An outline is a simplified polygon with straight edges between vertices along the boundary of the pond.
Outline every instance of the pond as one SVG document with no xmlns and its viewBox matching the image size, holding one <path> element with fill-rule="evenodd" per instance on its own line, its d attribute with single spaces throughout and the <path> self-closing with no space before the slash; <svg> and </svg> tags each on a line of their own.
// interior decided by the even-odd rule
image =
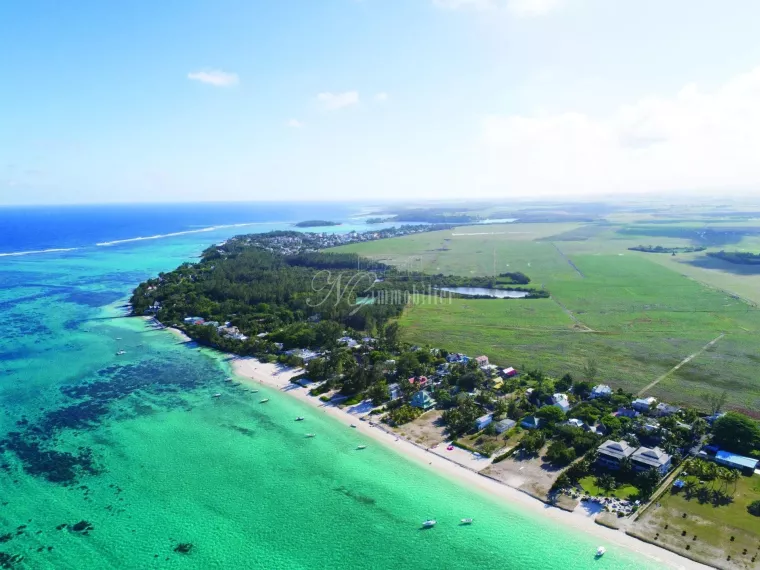
<svg viewBox="0 0 760 570">
<path fill-rule="evenodd" d="M 495 298 L 524 298 L 530 295 L 528 292 L 511 290 L 495 289 L 476 287 L 442 287 L 438 290 L 455 293 L 462 295 L 481 296 L 487 296 Z"/>
</svg>

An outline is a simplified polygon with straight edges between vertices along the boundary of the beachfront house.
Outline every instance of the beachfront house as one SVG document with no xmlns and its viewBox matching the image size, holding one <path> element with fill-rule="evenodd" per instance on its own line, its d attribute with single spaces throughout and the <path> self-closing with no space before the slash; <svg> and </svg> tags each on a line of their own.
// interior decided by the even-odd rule
<svg viewBox="0 0 760 570">
<path fill-rule="evenodd" d="M 724 450 L 720 450 L 715 455 L 715 462 L 726 467 L 739 470 L 745 475 L 751 476 L 757 468 L 759 460 L 735 454 Z"/>
<path fill-rule="evenodd" d="M 591 392 L 590 397 L 591 399 L 602 398 L 610 398 L 612 395 L 612 390 L 610 386 L 602 384 L 594 386 Z"/>
<path fill-rule="evenodd" d="M 571 407 L 567 395 L 563 393 L 557 393 L 552 396 L 552 404 L 560 408 L 563 412 L 567 413 Z"/>
<path fill-rule="evenodd" d="M 633 401 L 631 405 L 633 409 L 642 413 L 647 413 L 653 408 L 657 401 L 654 397 L 649 397 L 645 398 L 639 398 Z"/>
<path fill-rule="evenodd" d="M 477 418 L 475 424 L 476 430 L 480 431 L 492 423 L 493 418 L 493 414 L 487 414 Z"/>
<path fill-rule="evenodd" d="M 598 447 L 597 464 L 601 467 L 616 470 L 620 469 L 621 463 L 623 459 L 631 457 L 636 449 L 624 441 L 620 441 L 608 440 Z"/>
<path fill-rule="evenodd" d="M 543 420 L 534 416 L 530 416 L 523 419 L 520 424 L 522 428 L 529 429 L 540 429 L 543 423 Z"/>
<path fill-rule="evenodd" d="M 658 447 L 652 448 L 640 447 L 631 455 L 631 459 L 634 471 L 641 472 L 654 468 L 658 470 L 662 476 L 670 469 L 672 457 L 668 454 Z"/>
<path fill-rule="evenodd" d="M 418 408 L 424 411 L 426 411 L 433 408 L 436 404 L 435 400 L 431 396 L 426 390 L 420 390 L 414 394 L 410 403 L 411 406 Z"/>
<path fill-rule="evenodd" d="M 497 434 L 501 434 L 515 427 L 517 422 L 508 418 L 499 421 L 495 423 L 495 429 Z"/>
<path fill-rule="evenodd" d="M 661 402 L 662 403 L 658 403 L 655 409 L 655 414 L 659 417 L 664 417 L 669 416 L 675 414 L 680 411 L 680 407 Z"/>
<path fill-rule="evenodd" d="M 391 401 L 395 400 L 401 397 L 402 395 L 401 389 L 399 383 L 394 383 L 388 386 L 388 388 Z"/>
<path fill-rule="evenodd" d="M 190 316 L 192 317 L 187 317 L 183 319 L 183 320 L 185 324 L 196 325 L 202 325 L 205 321 L 206 320 L 200 317 Z"/>
</svg>

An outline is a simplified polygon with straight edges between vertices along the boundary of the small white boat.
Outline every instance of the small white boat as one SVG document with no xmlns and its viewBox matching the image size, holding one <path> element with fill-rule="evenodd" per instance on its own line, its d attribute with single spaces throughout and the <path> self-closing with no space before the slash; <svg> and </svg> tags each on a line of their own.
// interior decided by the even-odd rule
<svg viewBox="0 0 760 570">
<path fill-rule="evenodd" d="M 358 446 L 357 447 L 358 450 L 366 449 L 367 446 L 365 445 L 360 445 Z"/>
<path fill-rule="evenodd" d="M 221 393 L 215 393 L 213 396 L 213 398 L 217 398 L 221 397 Z"/>
<path fill-rule="evenodd" d="M 269 398 L 265 398 L 261 400 L 260 399 L 260 403 L 265 403 L 269 401 Z"/>
<path fill-rule="evenodd" d="M 314 433 L 308 433 L 304 436 L 307 438 L 311 438 L 315 437 L 316 434 Z"/>
<path fill-rule="evenodd" d="M 460 520 L 460 523 L 463 525 L 469 525 L 473 523 L 473 519 L 471 518 L 464 518 Z"/>
<path fill-rule="evenodd" d="M 300 416 L 299 416 L 294 420 L 297 421 L 304 421 L 305 418 Z"/>
<path fill-rule="evenodd" d="M 122 340 L 122 337 L 116 337 L 116 340 Z"/>
<path fill-rule="evenodd" d="M 126 354 L 126 351 L 122 350 L 120 350 L 115 354 L 118 355 L 122 355 Z"/>
<path fill-rule="evenodd" d="M 600 557 L 604 555 L 606 552 L 606 548 L 603 546 L 599 546 L 596 552 L 596 557 Z"/>
<path fill-rule="evenodd" d="M 430 528 L 434 527 L 437 523 L 437 521 L 433 519 L 428 519 L 423 522 L 422 525 L 423 528 Z"/>
<path fill-rule="evenodd" d="M 352 428 L 356 428 L 357 427 L 356 424 L 352 424 L 354 423 L 350 424 L 351 429 Z"/>
<path fill-rule="evenodd" d="M 253 393 L 257 393 L 260 391 L 257 389 L 255 389 L 250 391 Z"/>
</svg>

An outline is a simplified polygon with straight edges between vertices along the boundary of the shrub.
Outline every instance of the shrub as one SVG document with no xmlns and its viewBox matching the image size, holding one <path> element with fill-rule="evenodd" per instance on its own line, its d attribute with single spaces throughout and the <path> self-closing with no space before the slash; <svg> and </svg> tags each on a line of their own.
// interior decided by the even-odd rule
<svg viewBox="0 0 760 570">
<path fill-rule="evenodd" d="M 760 500 L 756 500 L 754 501 L 748 505 L 747 510 L 749 513 L 755 516 L 760 516 Z"/>
</svg>

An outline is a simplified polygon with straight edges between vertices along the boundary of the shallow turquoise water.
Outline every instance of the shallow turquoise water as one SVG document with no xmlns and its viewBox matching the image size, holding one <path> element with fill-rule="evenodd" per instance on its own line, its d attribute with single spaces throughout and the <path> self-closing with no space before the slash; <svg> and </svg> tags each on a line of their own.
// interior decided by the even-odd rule
<svg viewBox="0 0 760 570">
<path fill-rule="evenodd" d="M 284 394 L 263 390 L 272 400 L 264 406 L 258 403 L 261 396 L 224 382 L 228 372 L 219 358 L 179 342 L 169 333 L 151 330 L 142 320 L 119 318 L 118 308 L 135 284 L 149 275 L 175 267 L 212 242 L 232 234 L 230 230 L 58 254 L 0 258 L 0 317 L 4 329 L 0 341 L 0 435 L 3 447 L 0 481 L 0 535 L 11 534 L 0 546 L 0 551 L 26 556 L 17 568 L 336 568 L 433 568 L 468 567 L 587 569 L 626 569 L 654 567 L 614 547 L 603 560 L 594 561 L 595 540 L 546 519 L 464 489 L 375 444 L 358 453 L 356 432 Z M 94 528 L 85 534 L 57 526 L 87 520 Z M 291 420 L 301 414 L 318 438 L 304 439 L 304 426 Z M 420 522 L 431 515 L 440 522 L 434 530 L 419 531 Z M 194 544 L 190 555 L 173 552 L 180 541 Z M 473 527 L 460 527 L 455 523 L 464 516 L 476 518 Z"/>
</svg>

